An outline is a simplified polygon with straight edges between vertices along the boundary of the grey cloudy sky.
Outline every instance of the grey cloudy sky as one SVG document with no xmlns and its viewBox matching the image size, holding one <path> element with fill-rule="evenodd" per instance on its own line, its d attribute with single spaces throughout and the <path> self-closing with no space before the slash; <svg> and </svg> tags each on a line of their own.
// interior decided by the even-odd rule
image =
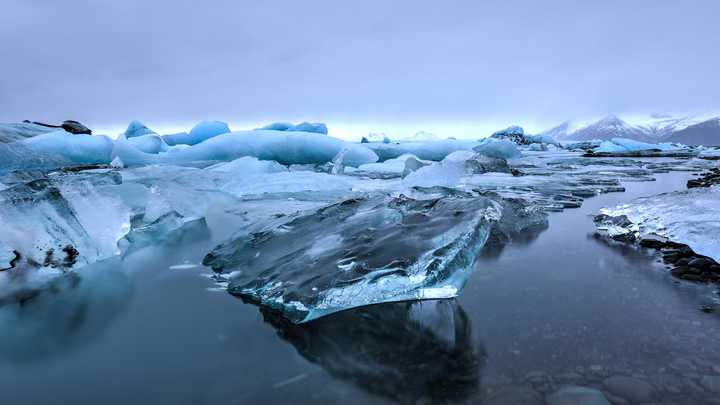
<svg viewBox="0 0 720 405">
<path fill-rule="evenodd" d="M 156 127 L 179 127 L 203 118 L 215 118 L 242 125 L 277 120 L 323 120 L 343 132 L 414 130 L 481 131 L 515 122 L 539 129 L 567 119 L 616 113 L 686 112 L 718 107 L 720 44 L 719 0 L 532 1 L 528 0 L 479 1 L 408 1 L 374 0 L 352 1 L 245 0 L 197 1 L 173 0 L 0 0 L 0 121 L 77 119 L 95 128 L 117 128 L 136 118 Z"/>
</svg>

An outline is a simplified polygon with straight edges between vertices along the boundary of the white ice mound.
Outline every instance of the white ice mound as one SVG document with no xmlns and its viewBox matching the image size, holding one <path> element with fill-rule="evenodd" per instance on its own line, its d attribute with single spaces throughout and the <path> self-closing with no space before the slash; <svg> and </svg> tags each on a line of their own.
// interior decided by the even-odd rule
<svg viewBox="0 0 720 405">
<path fill-rule="evenodd" d="M 155 155 L 144 153 L 133 147 L 123 135 L 116 140 L 112 157 L 119 157 L 127 165 L 164 164 L 180 164 L 199 161 L 230 161 L 245 156 L 252 156 L 262 160 L 274 160 L 282 164 L 323 164 L 331 161 L 342 149 L 347 149 L 344 158 L 344 164 L 355 167 L 363 164 L 377 161 L 377 155 L 363 146 L 330 137 L 319 137 L 315 134 L 304 132 L 288 132 L 264 130 L 238 131 L 216 136 L 198 144 L 178 149 L 178 147 L 171 148 L 168 152 Z"/>
<path fill-rule="evenodd" d="M 109 163 L 112 159 L 113 142 L 109 137 L 102 135 L 71 134 L 62 130 L 43 134 L 21 141 L 23 145 L 35 152 L 58 156 L 77 164 Z"/>
<path fill-rule="evenodd" d="M 651 144 L 630 139 L 620 138 L 613 138 L 613 139 L 602 142 L 598 148 L 594 149 L 594 153 L 622 153 L 631 152 L 654 151 L 674 151 L 684 149 L 680 146 L 668 143 Z"/>
<path fill-rule="evenodd" d="M 275 122 L 277 123 L 272 123 L 258 129 L 259 130 L 289 131 L 292 132 L 304 132 L 317 133 L 327 135 L 328 131 L 326 124 L 322 123 L 317 123 L 303 122 L 299 124 L 295 125 L 290 123 L 284 122 Z"/>
<path fill-rule="evenodd" d="M 490 235 L 492 225 L 502 217 L 502 204 L 487 198 L 447 198 L 424 200 L 378 195 L 346 200 L 304 215 L 289 217 L 286 222 L 265 231 L 241 235 L 217 247 L 204 258 L 204 263 L 217 271 L 232 273 L 229 292 L 279 311 L 294 322 L 304 322 L 342 310 L 376 303 L 418 299 L 450 298 L 457 295 L 472 271 L 475 259 Z"/>
<path fill-rule="evenodd" d="M 137 120 L 133 120 L 128 126 L 124 134 L 128 138 L 146 135 L 157 135 L 156 133 L 147 127 L 141 122 Z"/>
<path fill-rule="evenodd" d="M 521 153 L 516 143 L 505 139 L 488 138 L 478 145 L 473 148 L 474 151 L 482 155 L 495 158 L 504 159 L 509 159 L 519 157 Z"/>
<path fill-rule="evenodd" d="M 634 240 L 649 238 L 657 236 L 682 244 L 689 246 L 695 253 L 713 258 L 716 262 L 720 262 L 720 229 L 720 186 L 715 186 L 708 188 L 698 188 L 637 199 L 630 203 L 611 208 L 603 208 L 600 213 L 616 219 L 625 215 L 629 221 L 604 221 L 599 227 L 613 237 L 622 237 L 626 236 Z"/>
<path fill-rule="evenodd" d="M 406 154 L 411 154 L 422 160 L 427 160 L 440 161 L 450 154 L 457 151 L 471 151 L 478 143 L 474 141 L 468 141 L 448 139 L 449 140 L 435 141 L 409 142 L 389 143 L 371 142 L 361 144 L 373 150 L 378 156 L 380 162 L 397 158 Z"/>
</svg>

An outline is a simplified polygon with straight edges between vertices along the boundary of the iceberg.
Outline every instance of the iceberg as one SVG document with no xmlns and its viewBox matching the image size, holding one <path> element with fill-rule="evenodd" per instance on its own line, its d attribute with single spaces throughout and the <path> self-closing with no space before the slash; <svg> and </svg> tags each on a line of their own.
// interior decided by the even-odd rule
<svg viewBox="0 0 720 405">
<path fill-rule="evenodd" d="M 264 130 L 255 130 L 251 131 L 237 131 L 216 136 L 198 144 L 182 148 L 174 147 L 165 153 L 155 154 L 144 153 L 131 145 L 122 134 L 115 142 L 112 158 L 119 157 L 127 165 L 168 164 L 179 164 L 203 161 L 230 161 L 245 156 L 252 156 L 262 160 L 274 160 L 282 164 L 321 164 L 329 162 L 343 149 L 348 149 L 342 161 L 347 165 L 355 167 L 363 164 L 377 161 L 377 155 L 363 146 L 327 136 L 319 137 L 315 134 L 304 132 L 287 132 Z"/>
<path fill-rule="evenodd" d="M 133 120 L 128 126 L 128 127 L 124 133 L 125 137 L 129 138 L 146 135 L 156 135 L 158 134 L 147 127 L 141 122 L 137 120 Z"/>
<path fill-rule="evenodd" d="M 0 144 L 13 142 L 33 137 L 40 134 L 56 131 L 56 129 L 43 126 L 32 123 L 12 123 L 8 124 L 0 124 Z"/>
<path fill-rule="evenodd" d="M 481 143 L 473 148 L 474 151 L 479 154 L 494 158 L 505 159 L 509 159 L 517 157 L 521 155 L 516 143 L 503 139 L 495 139 L 491 138 L 485 140 Z"/>
<path fill-rule="evenodd" d="M 466 141 L 449 139 L 440 141 L 405 142 L 393 143 L 371 142 L 362 144 L 376 153 L 380 162 L 392 159 L 398 158 L 403 155 L 410 154 L 422 160 L 440 161 L 453 152 L 460 151 L 470 151 L 479 143 L 474 141 Z"/>
<path fill-rule="evenodd" d="M 352 172 L 353 175 L 363 175 L 375 178 L 388 178 L 401 177 L 424 166 L 430 164 L 427 162 L 423 162 L 417 159 L 414 155 L 408 154 L 404 154 L 397 158 L 385 160 L 384 162 L 378 163 L 370 163 L 359 166 L 356 171 Z"/>
<path fill-rule="evenodd" d="M 683 145 L 679 145 L 670 143 L 664 143 L 652 144 L 624 138 L 612 138 L 611 140 L 603 141 L 595 148 L 588 153 L 587 156 L 668 156 L 670 157 L 675 156 L 693 156 L 698 153 L 691 150 Z"/>
<path fill-rule="evenodd" d="M 613 208 L 603 208 L 596 220 L 599 229 L 615 239 L 634 241 L 641 241 L 645 239 L 661 239 L 688 246 L 697 254 L 707 256 L 720 264 L 720 239 L 711 235 L 720 235 L 720 185 L 706 188 L 696 188 L 637 199 L 630 203 L 619 205 Z"/>
<path fill-rule="evenodd" d="M 328 134 L 328 130 L 326 124 L 322 123 L 317 123 L 303 122 L 299 124 L 295 125 L 290 123 L 284 122 L 276 122 L 257 129 L 260 130 L 289 131 L 292 132 L 301 132 L 316 133 L 326 135 Z"/>
<path fill-rule="evenodd" d="M 214 121 L 204 120 L 191 129 L 189 133 L 182 133 L 166 135 L 163 136 L 164 141 L 170 146 L 179 145 L 194 145 L 216 136 L 231 132 L 227 123 L 219 121 Z"/>
<path fill-rule="evenodd" d="M 157 135 L 142 135 L 131 138 L 128 138 L 128 142 L 141 151 L 145 153 L 156 154 L 162 152 L 166 152 L 168 149 L 168 145 L 163 139 L 163 138 Z"/>
<path fill-rule="evenodd" d="M 14 142 L 7 144 L 0 143 L 0 176 L 10 172 L 18 170 L 28 171 L 37 170 L 46 170 L 74 166 L 73 162 L 58 155 L 39 152 L 30 148 L 21 142 Z M 1 190 L 3 185 L 0 185 Z"/>
<path fill-rule="evenodd" d="M 241 235 L 218 246 L 205 257 L 203 263 L 218 272 L 231 273 L 228 289 L 232 294 L 281 312 L 293 322 L 300 323 L 349 308 L 384 302 L 455 297 L 471 273 L 475 259 L 487 239 L 493 224 L 500 219 L 502 204 L 492 198 L 443 198 L 422 200 L 378 194 L 349 199 L 308 213 L 293 216 L 283 223 L 260 232 Z"/>
<path fill-rule="evenodd" d="M 71 134 L 61 130 L 38 135 L 20 142 L 25 146 L 34 152 L 51 155 L 54 155 L 67 160 L 76 164 L 95 164 L 100 163 L 107 164 L 112 160 L 111 156 L 114 144 L 112 139 L 106 136 L 102 135 Z"/>
</svg>

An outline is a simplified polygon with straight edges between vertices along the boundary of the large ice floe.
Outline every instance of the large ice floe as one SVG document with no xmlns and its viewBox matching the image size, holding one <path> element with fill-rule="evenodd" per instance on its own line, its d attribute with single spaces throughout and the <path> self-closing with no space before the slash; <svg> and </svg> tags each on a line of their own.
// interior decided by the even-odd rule
<svg viewBox="0 0 720 405">
<path fill-rule="evenodd" d="M 598 145 L 588 152 L 588 156 L 603 156 L 607 157 L 618 156 L 652 157 L 671 156 L 693 156 L 698 153 L 683 145 L 668 143 L 658 143 L 656 144 L 646 143 L 630 139 L 620 138 L 614 138 L 610 140 L 603 141 Z"/>
<path fill-rule="evenodd" d="M 33 127 L 16 127 L 9 142 L 0 143 L 0 293 L 0 301 L 18 299 L 52 287 L 52 280 L 113 261 L 122 261 L 143 249 L 183 242 L 188 234 L 205 240 L 206 248 L 195 258 L 215 270 L 213 277 L 228 291 L 298 324 L 346 309 L 382 302 L 455 297 L 476 266 L 477 255 L 493 255 L 506 244 L 528 240 L 547 227 L 547 213 L 580 206 L 585 199 L 601 193 L 623 191 L 623 181 L 652 181 L 655 174 L 676 170 L 699 171 L 717 166 L 717 161 L 686 156 L 648 159 L 583 156 L 583 152 L 563 149 L 546 139 L 536 139 L 514 130 L 481 141 L 430 140 L 354 143 L 328 136 L 319 124 L 274 124 L 267 129 L 229 132 L 226 124 L 205 120 L 187 133 L 161 136 L 136 121 L 116 139 L 100 135 L 78 135 L 60 131 L 42 132 Z M 715 222 L 704 221 L 706 234 Z"/>
<path fill-rule="evenodd" d="M 720 185 L 704 188 L 695 188 L 684 191 L 663 194 L 638 199 L 626 204 L 622 204 L 612 208 L 603 208 L 596 220 L 599 228 L 604 231 L 612 238 L 631 241 L 654 240 L 668 241 L 688 246 L 697 254 L 707 256 L 720 263 L 720 239 L 718 235 L 720 231 Z"/>
</svg>

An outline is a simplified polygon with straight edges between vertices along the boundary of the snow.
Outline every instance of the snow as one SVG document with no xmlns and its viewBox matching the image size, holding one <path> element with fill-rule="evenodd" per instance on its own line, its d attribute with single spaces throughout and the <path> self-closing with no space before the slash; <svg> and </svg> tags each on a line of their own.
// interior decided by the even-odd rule
<svg viewBox="0 0 720 405">
<path fill-rule="evenodd" d="M 289 131 L 292 132 L 305 132 L 322 134 L 327 135 L 328 131 L 327 126 L 323 123 L 317 123 L 303 122 L 296 125 L 290 123 L 284 122 L 275 122 L 277 123 L 272 123 L 258 129 L 259 130 Z"/>
<path fill-rule="evenodd" d="M 714 237 L 720 233 L 720 186 L 715 186 L 708 188 L 697 188 L 638 199 L 630 203 L 619 205 L 613 208 L 604 208 L 600 212 L 611 217 L 618 217 L 624 215 L 632 222 L 628 227 L 620 227 L 616 226 L 604 229 L 612 236 L 626 235 L 631 236 L 635 239 L 640 239 L 657 236 L 689 246 L 696 253 L 710 257 L 720 263 L 720 238 Z"/>
<path fill-rule="evenodd" d="M 53 155 L 66 159 L 74 163 L 81 164 L 108 163 L 112 160 L 111 156 L 113 148 L 113 140 L 106 136 L 100 135 L 71 134 L 61 130 L 38 135 L 20 142 L 29 149 L 35 152 Z"/>
<path fill-rule="evenodd" d="M 126 138 L 130 138 L 145 135 L 158 135 L 147 127 L 141 122 L 137 120 L 133 120 L 128 126 L 124 134 Z"/>
</svg>

